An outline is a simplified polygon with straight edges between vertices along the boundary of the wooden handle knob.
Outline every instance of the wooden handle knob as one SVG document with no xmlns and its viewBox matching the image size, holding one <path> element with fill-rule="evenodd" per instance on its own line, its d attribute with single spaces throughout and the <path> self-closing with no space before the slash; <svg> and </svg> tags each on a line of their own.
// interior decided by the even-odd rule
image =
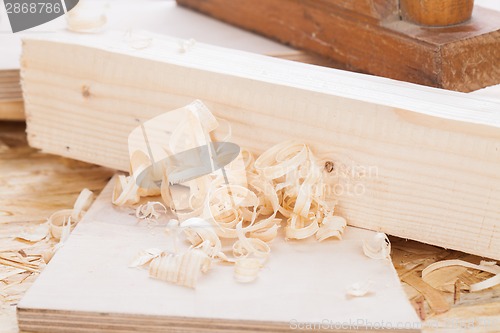
<svg viewBox="0 0 500 333">
<path fill-rule="evenodd" d="M 400 0 L 400 10 L 402 18 L 407 21 L 427 26 L 447 26 L 462 23 L 469 20 L 471 17 L 474 4 L 474 0 Z"/>
</svg>

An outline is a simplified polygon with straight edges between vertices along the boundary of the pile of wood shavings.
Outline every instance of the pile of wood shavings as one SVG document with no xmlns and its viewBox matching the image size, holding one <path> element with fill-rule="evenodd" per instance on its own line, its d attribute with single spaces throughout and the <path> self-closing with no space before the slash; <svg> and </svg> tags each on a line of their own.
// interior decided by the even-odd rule
<svg viewBox="0 0 500 333">
<path fill-rule="evenodd" d="M 20 229 L 18 234 L 13 238 L 9 235 L 2 244 L 4 248 L 0 248 L 0 295 L 2 310 L 18 303 L 21 298 L 56 252 L 63 244 L 70 232 L 81 218 L 90 205 L 93 197 L 92 192 L 85 188 L 76 201 L 73 209 L 57 211 L 43 224 L 25 229 Z"/>
<path fill-rule="evenodd" d="M 248 150 L 242 149 L 236 159 L 224 167 L 225 175 L 220 170 L 183 183 L 189 190 L 189 195 L 183 204 L 175 201 L 170 194 L 167 171 L 163 169 L 162 184 L 158 188 L 138 186 L 135 175 L 118 177 L 113 196 L 113 204 L 123 206 L 133 206 L 143 197 L 161 195 L 163 203 L 149 203 L 136 208 L 136 217 L 141 218 L 156 218 L 165 207 L 176 207 L 176 214 L 181 222 L 175 221 L 185 238 L 192 245 L 186 253 L 171 253 L 155 249 L 140 253 L 131 266 L 149 267 L 149 276 L 189 287 L 195 287 L 197 281 L 191 277 L 207 271 L 211 263 L 218 261 L 234 264 L 235 280 L 248 283 L 256 279 L 260 269 L 264 266 L 271 252 L 270 242 L 276 238 L 285 217 L 285 238 L 290 239 L 303 239 L 315 236 L 318 241 L 333 238 L 341 239 L 347 222 L 344 218 L 334 215 L 335 200 L 325 181 L 325 164 L 316 157 L 307 145 L 293 141 L 287 141 L 270 148 L 256 159 Z M 198 100 L 185 110 L 191 115 L 178 128 L 198 129 L 208 118 L 213 124 L 218 122 Z M 131 165 L 138 170 L 146 170 L 148 160 L 146 155 L 131 150 Z M 182 138 L 183 147 L 193 148 L 203 145 L 195 138 L 207 138 L 206 133 L 191 133 Z M 231 250 L 223 250 L 222 241 L 232 242 Z M 175 153 L 176 144 L 171 142 L 168 148 Z M 179 209 L 179 205 L 189 209 L 185 212 Z M 151 184 L 152 180 L 143 179 L 142 181 Z M 174 130 L 173 138 L 180 138 Z"/>
</svg>

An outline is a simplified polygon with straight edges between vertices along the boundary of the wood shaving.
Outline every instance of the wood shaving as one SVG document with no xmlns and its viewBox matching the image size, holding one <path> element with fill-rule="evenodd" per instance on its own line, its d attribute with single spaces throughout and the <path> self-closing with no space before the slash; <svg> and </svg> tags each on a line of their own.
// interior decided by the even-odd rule
<svg viewBox="0 0 500 333">
<path fill-rule="evenodd" d="M 324 177 L 326 171 L 324 167 L 305 144 L 293 141 L 287 141 L 272 147 L 257 158 L 254 164 L 257 175 L 266 181 L 275 192 L 279 199 L 279 213 L 288 218 L 286 228 L 286 237 L 293 239 L 302 239 L 310 237 L 321 231 L 317 238 L 322 240 L 335 236 L 340 239 L 344 229 L 338 218 L 333 218 L 335 199 L 328 192 Z"/>
<path fill-rule="evenodd" d="M 64 242 L 71 232 L 90 206 L 94 198 L 93 192 L 87 189 L 83 189 L 75 202 L 73 209 L 60 210 L 53 213 L 48 219 L 48 223 L 52 237 L 57 240 Z"/>
<path fill-rule="evenodd" d="M 167 252 L 153 259 L 150 254 L 141 252 L 133 262 L 137 265 L 149 265 L 151 277 L 193 287 L 195 278 L 188 283 L 176 279 L 176 269 L 180 269 L 183 256 L 194 250 L 204 254 L 209 261 L 219 260 L 235 265 L 235 279 L 242 282 L 250 282 L 256 279 L 261 267 L 266 263 L 271 252 L 270 242 L 277 237 L 284 216 L 286 218 L 285 237 L 289 239 L 303 239 L 315 236 L 319 242 L 330 238 L 341 239 L 347 223 L 345 219 L 334 214 L 336 199 L 327 189 L 325 163 L 318 160 L 308 146 L 297 141 L 287 141 L 272 147 L 256 159 L 248 150 L 241 148 L 236 158 L 217 170 L 197 177 L 180 179 L 186 191 L 182 200 L 175 200 L 179 196 L 173 194 L 168 167 L 154 162 L 191 149 L 196 149 L 211 141 L 211 137 L 220 136 L 225 140 L 230 140 L 232 130 L 228 122 L 220 121 L 224 129 L 216 135 L 212 132 L 218 130 L 219 122 L 199 100 L 185 107 L 159 116 L 139 126 L 129 135 L 129 149 L 131 169 L 130 176 L 120 175 L 116 181 L 112 200 L 115 205 L 132 206 L 140 202 L 141 198 L 161 194 L 164 205 L 154 200 L 135 208 L 138 219 L 157 218 L 155 207 L 165 210 L 168 206 L 180 221 L 166 228 L 173 240 L 175 253 Z M 180 231 L 191 246 L 187 253 L 177 253 Z M 155 137 L 155 142 L 164 142 L 164 146 L 150 146 L 146 133 Z M 170 136 L 166 137 L 160 123 L 169 128 Z M 223 241 L 230 244 L 229 250 L 221 246 Z M 177 172 L 185 171 L 180 166 Z M 200 270 L 193 269 L 194 274 Z"/>
<path fill-rule="evenodd" d="M 74 32 L 85 33 L 93 33 L 98 32 L 104 27 L 107 22 L 107 17 L 105 13 L 105 8 L 101 6 L 97 6 L 96 3 L 83 0 L 80 0 L 78 4 L 71 10 L 66 14 L 67 29 Z"/>
<path fill-rule="evenodd" d="M 130 176 L 119 175 L 116 179 L 116 182 L 114 187 L 112 199 L 112 203 L 118 206 L 129 205 L 134 205 L 140 201 L 139 188 L 134 178 Z"/>
<path fill-rule="evenodd" d="M 62 245 L 77 221 L 81 219 L 86 211 L 89 207 L 93 198 L 92 192 L 84 188 L 75 202 L 73 209 L 60 210 L 52 214 L 49 218 L 47 222 L 26 230 L 19 234 L 14 240 L 21 244 L 30 243 L 21 247 L 15 246 L 10 246 L 8 250 L 0 251 L 0 296 L 2 299 L 2 304 L 13 305 L 17 304 L 22 296 L 31 285 L 34 280 L 52 258 L 54 254 Z M 50 235 L 56 235 L 52 239 Z"/>
<path fill-rule="evenodd" d="M 389 240 L 386 234 L 382 233 L 378 233 L 371 238 L 372 239 L 367 239 L 363 240 L 363 251 L 365 255 L 373 259 L 389 259 L 391 251 L 391 245 Z"/>
<path fill-rule="evenodd" d="M 46 223 L 42 224 L 41 224 L 30 230 L 25 231 L 20 234 L 16 236 L 16 238 L 31 242 L 37 242 L 41 241 L 46 238 L 49 234 L 49 225 Z"/>
<path fill-rule="evenodd" d="M 262 263 L 259 260 L 251 258 L 244 258 L 236 261 L 234 268 L 234 276 L 235 280 L 242 283 L 246 283 L 253 282 L 258 276 L 259 271 L 262 267 Z"/>
<path fill-rule="evenodd" d="M 192 245 L 193 248 L 199 249 L 206 253 L 209 257 L 214 258 L 221 256 L 223 257 L 223 254 L 221 254 L 222 249 L 222 245 L 220 240 L 213 228 L 208 222 L 203 219 L 199 218 L 192 218 L 185 221 L 180 225 L 187 239 Z"/>
<path fill-rule="evenodd" d="M 346 291 L 347 298 L 348 297 L 361 297 L 368 296 L 373 294 L 372 287 L 373 282 L 369 280 L 370 281 L 362 282 L 358 282 L 351 285 Z"/>
<path fill-rule="evenodd" d="M 167 208 L 160 202 L 156 201 L 151 201 L 137 207 L 136 212 L 136 217 L 140 219 L 157 219 L 159 218 L 161 214 L 165 214 L 167 212 Z"/>
<path fill-rule="evenodd" d="M 0 264 L 11 267 L 20 269 L 31 272 L 37 273 L 40 271 L 39 268 L 39 264 L 35 264 L 18 259 L 16 257 L 8 256 L 5 254 L 0 254 Z"/>
<path fill-rule="evenodd" d="M 489 273 L 494 274 L 494 276 L 483 281 L 469 285 L 470 292 L 474 292 L 484 290 L 495 286 L 500 284 L 500 266 L 496 265 L 491 262 L 487 262 L 481 261 L 480 265 L 473 264 L 465 261 L 455 259 L 457 260 L 445 260 L 434 263 L 426 267 L 422 272 L 422 279 L 427 282 L 427 278 L 430 273 L 438 269 L 451 266 L 458 266 L 484 271 Z"/>
<path fill-rule="evenodd" d="M 197 249 L 192 249 L 182 254 L 163 253 L 152 260 L 148 270 L 151 277 L 172 283 L 192 288 L 195 288 L 199 277 L 200 273 L 206 273 L 210 267 L 211 261 L 206 253 Z"/>
<path fill-rule="evenodd" d="M 91 203 L 93 202 L 94 196 L 93 192 L 86 188 L 84 188 L 80 193 L 73 207 L 73 211 L 72 212 L 71 217 L 76 220 L 80 220 L 85 213 L 90 207 Z"/>
<path fill-rule="evenodd" d="M 66 210 L 61 210 L 54 213 L 49 217 L 48 223 L 50 227 L 50 232 L 53 238 L 57 240 L 65 239 L 69 233 L 73 230 L 76 225 L 78 221 L 72 218 L 73 211 L 71 208 Z"/>
<path fill-rule="evenodd" d="M 150 262 L 162 254 L 162 250 L 154 248 L 150 248 L 152 249 L 145 250 L 140 252 L 136 257 L 130 264 L 129 267 L 139 267 L 149 263 Z"/>
<path fill-rule="evenodd" d="M 0 164 L 4 172 L 2 182 L 0 217 L 0 262 L 0 332 L 18 332 L 16 316 L 16 306 L 24 294 L 46 265 L 44 252 L 52 252 L 58 242 L 50 234 L 47 219 L 53 212 L 65 208 L 71 208 L 78 193 L 85 185 L 100 190 L 107 182 L 112 174 L 111 170 L 41 153 L 27 146 L 25 132 L 20 122 L 18 126 L 12 123 L 5 126 L 6 130 L 0 129 L 0 135 L 9 145 L 0 158 Z M 36 239 L 33 234 L 38 234 L 37 227 L 44 230 Z M 29 240 L 15 237 L 23 236 L 30 235 Z M 42 237 L 47 230 L 47 237 Z M 0 143 L 0 151 L 4 147 Z M 15 127 L 15 133 L 11 132 Z"/>
<path fill-rule="evenodd" d="M 347 225 L 346 221 L 343 217 L 339 216 L 330 216 L 325 218 L 322 222 L 320 227 L 316 234 L 317 241 L 322 241 L 331 237 L 335 238 L 342 239 L 342 234 Z"/>
</svg>

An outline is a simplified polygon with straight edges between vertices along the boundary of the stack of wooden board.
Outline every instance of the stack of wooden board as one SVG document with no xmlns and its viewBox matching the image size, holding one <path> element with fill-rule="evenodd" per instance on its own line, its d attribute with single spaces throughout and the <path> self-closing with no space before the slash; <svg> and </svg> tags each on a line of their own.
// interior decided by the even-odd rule
<svg viewBox="0 0 500 333">
<path fill-rule="evenodd" d="M 420 331 L 421 323 L 406 297 L 390 260 L 376 260 L 366 257 L 362 250 L 363 239 L 369 239 L 376 234 L 371 231 L 348 227 L 342 241 L 332 240 L 319 243 L 315 239 L 285 242 L 283 234 L 273 241 L 270 259 L 261 271 L 257 280 L 249 284 L 238 283 L 233 277 L 233 266 L 215 265 L 208 273 L 201 275 L 196 290 L 149 278 L 147 271 L 127 267 L 138 252 L 153 247 L 165 249 L 171 240 L 165 233 L 164 218 L 156 226 L 137 222 L 135 216 L 125 209 L 111 205 L 113 178 L 67 241 L 18 305 L 19 330 L 29 332 L 274 332 L 292 331 L 312 325 L 321 330 L 362 331 L 373 329 L 410 332 Z M 349 297 L 346 292 L 356 282 L 362 287 L 368 285 L 369 293 L 363 297 Z"/>
<path fill-rule="evenodd" d="M 21 43 L 19 37 L 14 35 L 10 32 L 2 32 L 0 28 L 0 115 L 0 120 L 23 120 L 24 118 L 23 98 L 20 84 L 19 61 Z M 0 16 L 0 27 L 3 28 L 6 22 Z"/>
<path fill-rule="evenodd" d="M 477 99 L 464 94 L 408 84 L 387 79 L 329 69 L 196 43 L 186 44 L 178 39 L 138 32 L 135 37 L 144 47 L 138 48 L 120 33 L 109 33 L 96 36 L 55 35 L 25 39 L 22 71 L 30 144 L 45 151 L 122 170 L 129 168 L 127 136 L 138 124 L 164 112 L 186 105 L 196 99 L 202 99 L 217 116 L 228 120 L 233 126 L 233 141 L 258 153 L 276 143 L 289 139 L 298 139 L 311 145 L 317 154 L 332 162 L 339 183 L 335 189 L 339 197 L 338 211 L 353 225 L 500 260 L 500 103 Z"/>
<path fill-rule="evenodd" d="M 14 70 L 0 70 L 0 118 L 6 120 L 20 120 L 24 119 L 24 114 L 22 94 L 20 85 L 19 70 L 12 69 Z"/>
<path fill-rule="evenodd" d="M 21 45 L 20 36 L 16 35 L 12 33 L 9 24 L 9 20 L 2 1 L 0 1 L 0 120 L 24 120 L 24 115 L 23 102 L 20 84 L 19 71 L 20 66 L 19 61 Z"/>
</svg>

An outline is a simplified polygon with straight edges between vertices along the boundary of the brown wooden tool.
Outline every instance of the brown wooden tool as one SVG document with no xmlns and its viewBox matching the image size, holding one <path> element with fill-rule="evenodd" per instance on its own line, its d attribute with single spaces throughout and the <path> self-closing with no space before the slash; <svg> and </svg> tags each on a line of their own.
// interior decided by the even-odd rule
<svg viewBox="0 0 500 333">
<path fill-rule="evenodd" d="M 227 22 L 256 32 L 301 49 L 305 49 L 330 58 L 341 64 L 340 68 L 436 87 L 466 92 L 500 83 L 500 13 L 476 6 L 472 0 L 261 0 L 177 0 L 178 4 L 191 8 Z"/>
</svg>

